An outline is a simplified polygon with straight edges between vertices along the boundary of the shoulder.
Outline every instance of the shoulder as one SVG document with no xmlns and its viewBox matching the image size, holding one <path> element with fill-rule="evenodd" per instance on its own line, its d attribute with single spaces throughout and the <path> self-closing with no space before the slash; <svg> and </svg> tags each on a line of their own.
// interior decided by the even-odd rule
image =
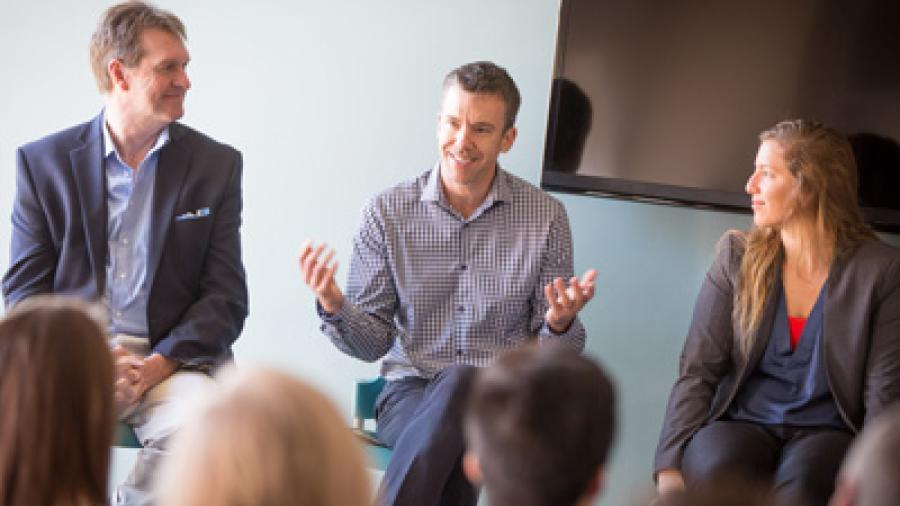
<svg viewBox="0 0 900 506">
<path fill-rule="evenodd" d="M 401 213 L 413 206 L 419 206 L 422 200 L 423 193 L 427 185 L 428 179 L 431 171 L 429 170 L 414 178 L 407 179 L 396 184 L 381 191 L 372 197 L 366 204 L 365 209 L 372 211 L 376 211 L 380 214 L 388 213 L 390 214 Z"/>
<path fill-rule="evenodd" d="M 173 146 L 181 146 L 192 152 L 215 156 L 240 157 L 240 152 L 230 145 L 220 142 L 205 134 L 181 123 L 176 122 L 169 125 L 170 133 L 170 141 Z"/>
<path fill-rule="evenodd" d="M 863 243 L 836 260 L 839 265 L 851 278 L 877 285 L 894 286 L 900 284 L 900 249 L 878 240 L 872 240 Z"/>
<path fill-rule="evenodd" d="M 729 230 L 722 235 L 718 241 L 716 247 L 716 256 L 713 265 L 713 269 L 724 271 L 733 282 L 740 270 L 740 266 L 747 248 L 748 232 L 737 230 Z"/>
<path fill-rule="evenodd" d="M 498 169 L 496 177 L 503 178 L 503 183 L 508 189 L 510 203 L 536 218 L 543 217 L 550 219 L 566 216 L 565 208 L 559 199 L 529 182 L 502 169 Z"/>
<path fill-rule="evenodd" d="M 20 146 L 20 150 L 24 153 L 29 156 L 41 155 L 56 152 L 66 153 L 84 144 L 92 135 L 91 128 L 94 127 L 100 128 L 96 125 L 97 119 L 95 119 L 61 130 Z M 99 136 L 99 131 L 93 133 Z"/>
</svg>

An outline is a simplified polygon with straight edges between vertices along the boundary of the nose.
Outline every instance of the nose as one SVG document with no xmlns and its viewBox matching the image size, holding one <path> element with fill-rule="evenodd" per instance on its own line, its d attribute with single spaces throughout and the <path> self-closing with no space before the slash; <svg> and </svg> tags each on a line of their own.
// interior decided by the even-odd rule
<svg viewBox="0 0 900 506">
<path fill-rule="evenodd" d="M 753 172 L 749 178 L 745 186 L 745 192 L 752 195 L 758 192 L 757 177 L 757 172 Z"/>
<path fill-rule="evenodd" d="M 470 129 L 467 125 L 463 125 L 456 131 L 455 141 L 456 145 L 462 148 L 467 146 L 470 140 L 471 134 Z"/>
<path fill-rule="evenodd" d="M 186 71 L 186 70 L 182 69 L 177 75 L 174 83 L 176 86 L 184 88 L 185 90 L 190 89 L 191 83 Z"/>
</svg>

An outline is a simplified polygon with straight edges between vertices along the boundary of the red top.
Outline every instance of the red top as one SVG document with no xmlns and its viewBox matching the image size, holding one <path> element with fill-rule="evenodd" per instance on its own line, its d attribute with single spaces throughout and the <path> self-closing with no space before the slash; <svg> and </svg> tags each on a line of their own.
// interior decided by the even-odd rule
<svg viewBox="0 0 900 506">
<path fill-rule="evenodd" d="M 799 340 L 806 322 L 808 318 L 802 317 L 792 317 L 788 317 L 789 324 L 791 347 L 793 351 L 795 349 Z"/>
</svg>

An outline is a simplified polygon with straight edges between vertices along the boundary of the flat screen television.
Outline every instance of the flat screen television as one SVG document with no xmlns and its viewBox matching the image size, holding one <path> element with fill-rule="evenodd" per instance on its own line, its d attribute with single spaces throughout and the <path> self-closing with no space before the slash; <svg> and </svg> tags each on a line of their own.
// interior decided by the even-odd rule
<svg viewBox="0 0 900 506">
<path fill-rule="evenodd" d="M 900 0 L 793 0 L 789 1 L 695 0 L 562 0 L 541 185 L 550 190 L 749 212 L 749 199 L 743 189 L 753 167 L 760 132 L 783 119 L 802 118 L 820 121 L 845 133 L 853 144 L 859 166 L 860 202 L 867 219 L 879 230 L 900 232 Z"/>
</svg>

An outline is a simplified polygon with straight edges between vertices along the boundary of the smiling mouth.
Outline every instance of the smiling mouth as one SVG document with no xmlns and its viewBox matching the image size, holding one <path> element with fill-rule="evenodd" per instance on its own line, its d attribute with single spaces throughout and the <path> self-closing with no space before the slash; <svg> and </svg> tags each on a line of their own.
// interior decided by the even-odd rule
<svg viewBox="0 0 900 506">
<path fill-rule="evenodd" d="M 477 160 L 474 158 L 470 158 L 458 155 L 454 153 L 450 152 L 448 154 L 453 161 L 460 164 L 468 164 L 472 163 Z"/>
</svg>

